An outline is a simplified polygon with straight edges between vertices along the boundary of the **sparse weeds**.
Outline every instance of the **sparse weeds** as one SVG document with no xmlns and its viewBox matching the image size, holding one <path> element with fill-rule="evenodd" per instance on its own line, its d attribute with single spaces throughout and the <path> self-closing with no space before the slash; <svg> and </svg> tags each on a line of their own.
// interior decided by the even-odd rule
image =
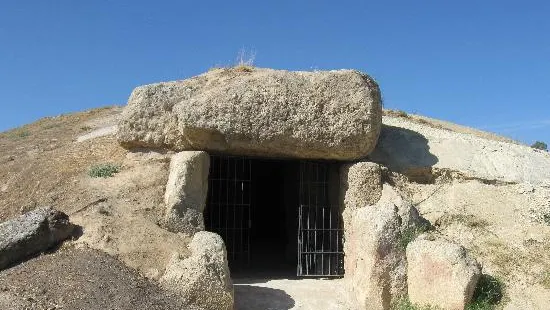
<svg viewBox="0 0 550 310">
<path fill-rule="evenodd" d="M 503 282 L 499 279 L 489 275 L 483 274 L 479 280 L 473 295 L 472 302 L 467 305 L 466 310 L 490 310 L 495 309 L 495 306 L 500 303 L 503 297 L 504 293 L 504 286 Z"/>
<path fill-rule="evenodd" d="M 431 123 L 424 119 L 419 117 L 417 117 L 413 119 L 415 120 L 415 121 L 420 124 L 427 125 L 432 125 Z"/>
<path fill-rule="evenodd" d="M 430 229 L 429 225 L 425 225 L 415 226 L 410 226 L 406 228 L 402 231 L 398 241 L 398 245 L 400 249 L 405 250 L 406 250 L 408 244 L 418 237 L 421 234 L 428 231 Z"/>
<path fill-rule="evenodd" d="M 540 207 L 536 207 L 534 208 L 530 208 L 527 213 L 531 221 L 542 224 L 549 225 L 550 225 L 550 208 L 548 208 L 540 209 Z"/>
<path fill-rule="evenodd" d="M 550 271 L 545 271 L 542 275 L 540 282 L 540 283 L 544 288 L 549 289 L 550 289 Z"/>
<path fill-rule="evenodd" d="M 96 178 L 101 177 L 103 178 L 112 177 L 114 174 L 119 172 L 121 167 L 118 165 L 110 163 L 102 163 L 104 164 L 99 164 L 95 165 L 90 168 L 88 173 L 90 177 Z"/>
<path fill-rule="evenodd" d="M 398 310 L 439 310 L 440 308 L 432 306 L 422 306 L 414 304 L 407 298 L 403 298 L 391 309 Z"/>
<path fill-rule="evenodd" d="M 18 130 L 14 131 L 9 134 L 9 137 L 13 139 L 21 138 L 25 138 L 31 135 L 31 133 L 27 130 L 19 129 L 21 130 Z"/>
<path fill-rule="evenodd" d="M 513 250 L 500 240 L 496 239 L 485 241 L 485 248 L 483 251 L 489 258 L 492 264 L 499 270 L 499 274 L 503 275 L 504 277 L 508 277 L 516 271 L 524 262 L 529 261 L 529 258 L 522 254 L 518 251 Z"/>
<path fill-rule="evenodd" d="M 486 220 L 480 219 L 473 215 L 469 214 L 446 214 L 436 221 L 436 226 L 447 226 L 454 223 L 459 223 L 467 227 L 471 228 L 475 228 L 479 229 L 484 228 L 490 225 Z"/>
<path fill-rule="evenodd" d="M 51 123 L 44 125 L 42 128 L 45 130 L 56 128 L 62 126 L 58 123 Z"/>
<path fill-rule="evenodd" d="M 409 118 L 409 115 L 405 112 L 401 110 L 397 110 L 388 109 L 384 110 L 384 114 L 390 116 L 396 117 Z"/>
</svg>

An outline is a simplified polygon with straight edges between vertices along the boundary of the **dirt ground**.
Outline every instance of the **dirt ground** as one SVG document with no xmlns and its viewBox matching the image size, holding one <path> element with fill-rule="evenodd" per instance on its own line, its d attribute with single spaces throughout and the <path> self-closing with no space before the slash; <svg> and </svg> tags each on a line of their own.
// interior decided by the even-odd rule
<svg viewBox="0 0 550 310">
<path fill-rule="evenodd" d="M 34 123 L 0 134 L 0 222 L 39 207 L 50 206 L 69 214 L 71 222 L 81 227 L 83 234 L 79 239 L 69 242 L 76 248 L 91 248 L 97 250 L 77 250 L 52 254 L 32 260 L 13 269 L 21 271 L 15 275 L 12 270 L 0 272 L 3 277 L 6 272 L 14 283 L 26 281 L 24 286 L 38 290 L 43 286 L 42 280 L 31 275 L 41 268 L 60 268 L 72 268 L 81 277 L 73 281 L 74 293 L 69 288 L 61 292 L 69 297 L 80 293 L 79 286 L 88 285 L 87 277 L 94 277 L 95 268 L 101 266 L 105 272 L 126 266 L 134 271 L 133 277 L 139 274 L 154 280 L 161 276 L 170 257 L 176 253 L 184 257 L 188 254 L 189 237 L 171 233 L 160 227 L 164 205 L 163 201 L 165 185 L 168 177 L 169 154 L 150 152 L 129 152 L 119 146 L 113 134 L 112 126 L 116 124 L 121 107 L 108 107 L 90 111 L 42 119 Z M 89 290 L 96 290 L 88 300 L 89 304 L 70 303 L 69 309 L 134 309 L 131 305 L 140 303 L 125 299 L 128 292 L 132 296 L 132 287 L 127 287 L 128 291 L 113 289 L 111 301 L 107 300 L 102 308 L 101 291 L 112 285 L 104 282 L 101 287 L 89 286 Z M 119 167 L 121 171 L 108 178 L 93 178 L 89 173 L 90 168 L 99 164 L 111 164 Z M 113 287 L 124 288 L 128 279 L 111 277 Z M 53 272 L 51 281 L 62 281 L 67 274 Z M 172 309 L 169 302 L 163 307 L 150 303 L 151 309 Z M 150 298 L 161 289 L 149 286 L 150 295 L 143 298 Z M 142 295 L 139 290 L 135 290 L 134 296 Z M 4 298 L 13 298 L 5 293 Z"/>
<path fill-rule="evenodd" d="M 121 107 L 108 107 L 89 111 L 43 119 L 17 129 L 0 134 L 0 221 L 42 206 L 50 206 L 69 214 L 71 222 L 81 226 L 85 234 L 76 242 L 109 253 L 149 278 L 157 279 L 163 274 L 166 263 L 176 252 L 182 257 L 188 255 L 187 246 L 189 238 L 171 233 L 160 227 L 164 205 L 163 200 L 170 158 L 168 154 L 149 152 L 131 152 L 119 146 L 111 130 L 104 131 L 116 124 Z M 108 178 L 94 178 L 89 175 L 90 168 L 99 164 L 111 164 L 120 167 L 120 172 Z"/>
<path fill-rule="evenodd" d="M 53 253 L 45 254 L 17 265 L 0 273 L 0 309 L 11 310 L 38 309 L 115 309 L 119 310 L 150 309 L 164 310 L 169 309 L 198 309 L 184 304 L 177 298 L 162 290 L 152 281 L 141 276 L 111 256 L 99 251 L 90 249 L 64 248 Z"/>
</svg>

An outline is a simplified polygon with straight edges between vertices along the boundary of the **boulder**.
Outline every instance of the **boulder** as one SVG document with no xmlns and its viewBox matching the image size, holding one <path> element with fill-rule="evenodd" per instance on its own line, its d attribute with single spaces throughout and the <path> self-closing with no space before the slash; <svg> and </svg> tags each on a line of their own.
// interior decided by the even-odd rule
<svg viewBox="0 0 550 310">
<path fill-rule="evenodd" d="M 55 246 L 64 240 L 70 237 L 75 227 L 69 222 L 69 218 L 66 214 L 48 207 L 34 210 L 0 224 L 0 270 L 19 262 L 33 255 L 37 254 Z"/>
<path fill-rule="evenodd" d="M 425 220 L 420 217 L 417 210 L 401 198 L 397 192 L 389 185 L 384 185 L 380 199 L 375 205 L 365 205 L 356 209 L 345 209 L 344 214 L 345 236 L 344 250 L 345 254 L 345 276 L 349 290 L 355 298 L 360 309 L 385 310 L 391 309 L 396 303 L 406 295 L 407 265 L 403 240 L 410 231 L 416 231 L 427 225 Z"/>
<path fill-rule="evenodd" d="M 128 148 L 137 148 L 141 147 L 169 149 L 177 151 L 194 150 L 253 156 L 349 160 L 363 158 L 374 149 L 381 127 L 381 94 L 377 83 L 365 74 L 352 70 L 301 72 L 254 68 L 248 71 L 229 68 L 213 70 L 186 80 L 154 84 L 137 87 L 132 93 L 122 114 L 117 135 L 120 144 Z"/>
<path fill-rule="evenodd" d="M 174 255 L 168 264 L 164 274 L 160 280 L 161 285 L 166 289 L 175 293 L 180 296 L 187 302 L 207 310 L 232 310 L 234 302 L 233 295 L 233 287 L 228 266 L 225 246 L 220 236 L 211 232 L 202 231 L 195 234 L 189 246 L 191 252 L 191 256 L 187 258 L 181 259 L 178 254 Z"/>
<path fill-rule="evenodd" d="M 170 165 L 170 171 L 165 193 L 165 204 L 166 210 L 164 223 L 167 229 L 173 232 L 180 232 L 192 235 L 196 232 L 204 230 L 203 212 L 205 207 L 208 190 L 209 156 L 206 152 L 196 151 L 185 151 L 173 155 Z"/>
<path fill-rule="evenodd" d="M 437 307 L 448 310 L 462 310 L 470 302 L 481 273 L 480 265 L 473 258 L 468 255 L 463 247 L 445 240 L 430 240 L 419 238 L 409 244 L 406 251 L 408 266 L 408 292 L 410 301 L 415 304 Z"/>
</svg>

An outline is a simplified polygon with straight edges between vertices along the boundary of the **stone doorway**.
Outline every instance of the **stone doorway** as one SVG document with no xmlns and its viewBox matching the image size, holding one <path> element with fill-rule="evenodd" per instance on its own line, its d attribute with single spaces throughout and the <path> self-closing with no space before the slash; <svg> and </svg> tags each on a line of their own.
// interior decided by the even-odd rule
<svg viewBox="0 0 550 310">
<path fill-rule="evenodd" d="M 205 213 L 205 229 L 218 233 L 223 239 L 226 245 L 230 267 L 234 275 L 254 273 L 275 276 L 343 276 L 342 230 L 339 207 L 334 207 L 331 213 L 331 206 L 338 206 L 338 165 L 306 161 L 243 157 L 211 155 L 208 183 L 208 192 Z"/>
</svg>

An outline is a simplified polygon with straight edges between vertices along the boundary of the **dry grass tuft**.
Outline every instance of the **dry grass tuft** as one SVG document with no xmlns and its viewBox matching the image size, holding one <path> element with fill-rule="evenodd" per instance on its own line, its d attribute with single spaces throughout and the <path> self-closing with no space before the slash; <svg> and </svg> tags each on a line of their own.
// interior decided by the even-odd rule
<svg viewBox="0 0 550 310">
<path fill-rule="evenodd" d="M 439 218 L 434 225 L 439 226 L 446 226 L 450 225 L 454 223 L 458 223 L 470 228 L 476 229 L 480 229 L 485 228 L 490 225 L 486 220 L 477 218 L 476 216 L 469 214 L 446 214 Z"/>
<path fill-rule="evenodd" d="M 409 116 L 406 112 L 401 110 L 396 110 L 386 109 L 383 111 L 384 115 L 389 116 L 396 117 L 409 118 Z"/>
<path fill-rule="evenodd" d="M 234 71 L 241 72 L 252 72 L 254 69 L 254 64 L 256 53 L 253 51 L 247 53 L 245 49 L 241 49 L 239 52 L 236 62 L 236 63 L 233 68 Z"/>
</svg>

